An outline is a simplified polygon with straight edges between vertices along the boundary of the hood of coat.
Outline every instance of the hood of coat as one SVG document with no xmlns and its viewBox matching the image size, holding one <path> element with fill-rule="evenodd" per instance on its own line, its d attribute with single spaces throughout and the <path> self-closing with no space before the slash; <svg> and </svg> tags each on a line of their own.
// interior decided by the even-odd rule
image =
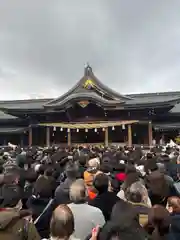
<svg viewBox="0 0 180 240">
<path fill-rule="evenodd" d="M 11 222 L 31 215 L 31 212 L 28 210 L 21 210 L 19 211 L 18 209 L 14 208 L 0 208 L 0 230 L 4 230 Z"/>
</svg>

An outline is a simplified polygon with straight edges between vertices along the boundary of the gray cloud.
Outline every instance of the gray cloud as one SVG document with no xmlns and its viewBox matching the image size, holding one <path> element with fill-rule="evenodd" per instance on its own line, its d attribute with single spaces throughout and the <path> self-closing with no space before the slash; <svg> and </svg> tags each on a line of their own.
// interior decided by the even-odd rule
<svg viewBox="0 0 180 240">
<path fill-rule="evenodd" d="M 51 97 L 60 95 L 67 90 L 80 79 L 83 73 L 84 64 L 87 60 L 91 64 L 97 77 L 106 84 L 122 93 L 176 90 L 180 89 L 180 12 L 180 0 L 134 0 L 90 0 L 30 0 L 0 0 L 0 99 L 9 99 L 35 97 Z"/>
</svg>

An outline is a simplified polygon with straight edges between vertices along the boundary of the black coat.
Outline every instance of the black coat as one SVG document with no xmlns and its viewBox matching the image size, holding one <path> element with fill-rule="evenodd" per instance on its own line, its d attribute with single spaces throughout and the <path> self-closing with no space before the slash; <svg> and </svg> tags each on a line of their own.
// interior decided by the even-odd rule
<svg viewBox="0 0 180 240">
<path fill-rule="evenodd" d="M 170 230 L 169 239 L 175 240 L 179 240 L 180 238 L 180 214 L 173 214 L 171 217 L 171 226 Z"/>
<path fill-rule="evenodd" d="M 39 217 L 39 216 L 43 211 L 49 202 L 49 198 L 37 198 L 34 196 L 33 196 L 29 198 L 27 202 L 27 206 L 32 212 L 32 216 L 33 220 L 34 220 Z"/>
<path fill-rule="evenodd" d="M 114 192 L 107 192 L 99 194 L 93 199 L 88 201 L 89 205 L 99 208 L 102 212 L 106 221 L 110 220 L 110 218 L 113 206 L 117 203 L 116 202 L 120 200 Z"/>
</svg>

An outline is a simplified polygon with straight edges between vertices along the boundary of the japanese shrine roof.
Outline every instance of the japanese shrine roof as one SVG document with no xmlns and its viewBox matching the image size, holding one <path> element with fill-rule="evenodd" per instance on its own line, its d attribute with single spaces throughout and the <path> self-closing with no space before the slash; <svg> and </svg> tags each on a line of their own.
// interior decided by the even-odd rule
<svg viewBox="0 0 180 240">
<path fill-rule="evenodd" d="M 5 127 L 4 128 L 0 128 L 0 133 L 3 134 L 9 134 L 9 133 L 13 134 L 22 133 L 25 131 L 27 131 L 27 128 L 19 127 L 18 128 L 14 127 L 7 127 L 9 128 Z"/>
<path fill-rule="evenodd" d="M 174 123 L 170 122 L 166 123 L 161 123 L 153 124 L 153 128 L 156 130 L 175 130 L 180 129 L 180 123 L 178 122 Z"/>
<path fill-rule="evenodd" d="M 167 92 L 165 93 L 149 93 L 143 94 L 145 93 L 133 94 L 128 94 L 127 96 L 133 98 L 130 100 L 126 100 L 125 102 L 127 106 L 130 105 L 148 104 L 159 103 L 166 103 L 174 101 L 174 106 L 171 111 L 173 113 L 179 112 L 180 114 L 180 103 L 177 102 L 180 98 L 180 92 Z M 39 111 L 44 109 L 44 106 L 50 105 L 50 102 L 54 100 L 55 99 L 49 98 L 45 98 L 47 99 L 38 99 L 18 100 L 4 101 L 0 101 L 0 109 L 17 110 L 30 110 L 35 111 L 35 110 Z M 88 93 L 82 93 L 77 95 L 77 94 L 71 96 L 68 96 L 66 100 L 62 101 L 65 102 L 77 96 L 87 97 L 87 96 L 96 98 L 98 101 L 99 99 L 100 98 L 93 93 L 92 92 L 90 96 Z M 0 111 L 0 119 L 4 118 L 4 119 L 8 118 L 12 115 L 6 114 L 2 111 Z M 117 100 L 112 101 L 111 99 L 108 103 L 117 103 Z M 52 104 L 55 105 L 59 103 L 57 103 Z M 15 118 L 13 115 L 11 118 Z M 106 99 L 105 102 L 107 101 Z"/>
<path fill-rule="evenodd" d="M 0 101 L 0 108 L 3 112 L 0 112 L 0 119 L 16 118 L 10 115 L 17 111 L 25 112 L 31 112 L 46 111 L 46 108 L 64 108 L 65 104 L 72 101 L 76 101 L 91 100 L 96 102 L 103 106 L 108 106 L 113 107 L 122 106 L 126 109 L 139 107 L 156 107 L 166 105 L 172 106 L 170 113 L 180 113 L 180 92 L 170 92 L 150 93 L 128 94 L 120 94 L 113 90 L 108 87 L 101 82 L 99 80 L 94 74 L 91 67 L 87 66 L 85 69 L 84 76 L 68 91 L 64 94 L 57 98 L 35 99 L 22 100 L 4 101 Z M 11 114 L 2 113 L 4 112 L 7 112 Z"/>
<path fill-rule="evenodd" d="M 8 120 L 17 119 L 17 117 L 3 112 L 4 111 L 0 111 L 0 120 Z"/>
</svg>

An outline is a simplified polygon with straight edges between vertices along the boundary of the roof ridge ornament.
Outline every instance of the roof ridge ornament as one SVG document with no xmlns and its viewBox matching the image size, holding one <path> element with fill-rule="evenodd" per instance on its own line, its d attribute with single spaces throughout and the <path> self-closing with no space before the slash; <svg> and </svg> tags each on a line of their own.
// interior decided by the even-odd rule
<svg viewBox="0 0 180 240">
<path fill-rule="evenodd" d="M 85 64 L 84 75 L 88 77 L 92 76 L 92 68 L 88 62 Z"/>
</svg>

